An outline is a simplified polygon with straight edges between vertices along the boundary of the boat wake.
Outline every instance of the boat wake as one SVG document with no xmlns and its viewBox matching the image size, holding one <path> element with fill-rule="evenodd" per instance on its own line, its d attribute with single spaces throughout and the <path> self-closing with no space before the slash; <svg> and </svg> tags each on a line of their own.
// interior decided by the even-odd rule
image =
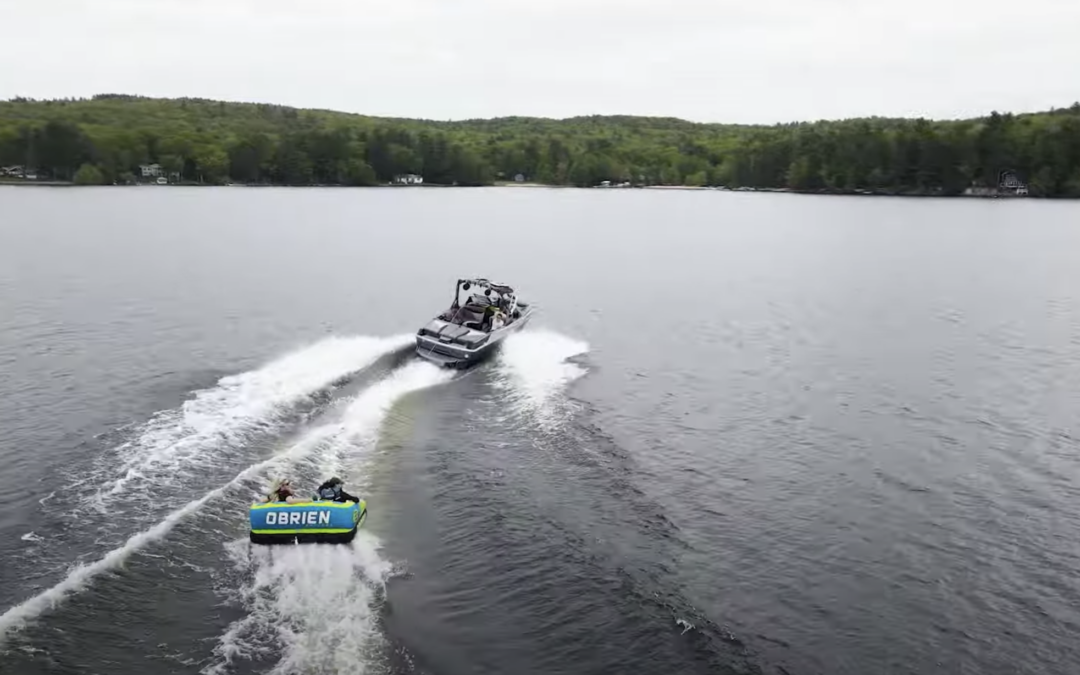
<svg viewBox="0 0 1080 675">
<path fill-rule="evenodd" d="M 231 599 L 242 607 L 246 616 L 232 624 L 220 638 L 214 650 L 214 662 L 203 671 L 206 675 L 226 674 L 238 660 L 276 661 L 269 674 L 363 672 L 365 664 L 375 659 L 382 644 L 376 621 L 377 605 L 386 581 L 395 567 L 379 555 L 380 541 L 371 532 L 362 529 L 349 546 L 253 546 L 244 538 L 226 546 L 235 566 L 231 572 L 240 582 L 232 584 Z M 311 448 L 290 469 L 292 475 L 299 473 L 312 482 L 335 474 L 341 476 L 349 490 L 362 495 L 371 487 L 369 479 L 379 429 L 392 407 L 406 395 L 450 380 L 452 373 L 420 361 L 404 366 L 356 397 L 337 422 L 312 431 Z M 370 505 L 376 513 L 379 505 Z"/>
<path fill-rule="evenodd" d="M 75 566 L 59 582 L 0 614 L 0 645 L 13 633 L 83 589 L 98 575 L 119 567 L 135 553 L 164 538 L 181 522 L 198 514 L 211 502 L 221 507 L 209 510 L 231 513 L 242 512 L 245 504 L 237 500 L 236 494 L 244 494 L 244 487 L 250 488 L 246 495 L 254 498 L 265 486 L 268 478 L 304 465 L 323 467 L 338 466 L 349 453 L 347 444 L 373 438 L 379 422 L 393 403 L 410 392 L 447 381 L 451 375 L 428 364 L 416 363 L 402 368 L 359 394 L 347 408 L 340 422 L 318 426 L 282 452 L 249 465 L 218 487 L 174 509 L 150 527 L 138 531 L 94 561 Z M 379 349 L 365 351 L 367 363 L 399 344 L 400 340 L 378 341 Z M 268 396 L 271 400 L 292 400 L 304 394 L 281 395 L 280 386 L 257 390 L 278 392 L 278 397 Z M 163 473 L 160 479 L 174 485 L 183 478 L 183 471 Z M 269 377 L 264 373 L 251 379 L 266 382 L 282 383 L 282 376 Z M 339 368 L 336 377 L 352 372 L 360 361 L 354 357 L 345 371 Z M 319 380 L 305 375 L 308 391 Z M 145 465 L 154 463 L 155 450 L 149 450 Z M 231 400 L 250 400 L 250 396 L 240 395 Z M 273 407 L 260 404 L 254 408 L 269 410 Z M 289 391 L 302 391 L 291 383 Z M 240 428 L 226 423 L 223 428 Z M 222 516 L 206 512 L 219 520 Z M 242 520 L 241 516 L 226 521 Z M 370 338 L 364 341 L 371 347 Z"/>
<path fill-rule="evenodd" d="M 456 374 L 422 361 L 409 361 L 331 409 L 318 405 L 318 397 L 386 355 L 410 344 L 411 336 L 389 338 L 330 338 L 253 371 L 221 379 L 216 386 L 199 392 L 177 410 L 165 411 L 132 430 L 131 440 L 111 449 L 86 475 L 75 477 L 56 494 L 78 492 L 79 505 L 90 511 L 81 529 L 92 536 L 102 508 L 116 523 L 117 541 L 96 545 L 96 557 L 65 571 L 60 581 L 0 614 L 0 647 L 16 633 L 88 587 L 99 576 L 120 568 L 131 556 L 162 541 L 184 521 L 216 522 L 204 531 L 216 532 L 234 566 L 216 572 L 218 585 L 244 614 L 221 633 L 203 673 L 217 675 L 255 666 L 274 675 L 363 671 L 377 660 L 385 645 L 378 629 L 378 608 L 385 584 L 396 568 L 381 555 L 378 536 L 363 529 L 350 545 L 255 547 L 235 536 L 245 529 L 245 509 L 274 477 L 289 475 L 295 484 L 314 484 L 332 474 L 343 477 L 350 491 L 363 495 L 370 487 L 379 433 L 396 405 L 412 393 L 450 381 Z M 494 386 L 504 394 L 512 412 L 548 428 L 561 424 L 569 411 L 565 388 L 587 371 L 571 360 L 588 352 L 587 344 L 542 329 L 509 336 L 494 367 Z M 282 431 L 293 428 L 304 410 L 319 412 L 319 418 L 286 445 L 280 442 Z M 130 494 L 149 496 L 153 485 L 157 511 L 125 509 Z M 279 448 L 252 449 L 252 441 L 263 437 L 278 439 Z M 378 504 L 371 504 L 373 521 L 378 521 Z"/>
<path fill-rule="evenodd" d="M 85 493 L 84 504 L 102 512 L 115 503 L 115 495 L 146 496 L 151 488 L 159 498 L 162 486 L 204 476 L 208 463 L 220 462 L 222 453 L 242 445 L 255 434 L 279 430 L 299 407 L 346 378 L 368 367 L 378 359 L 409 344 L 412 336 L 405 335 L 388 338 L 362 337 L 331 337 L 286 355 L 256 370 L 222 378 L 215 387 L 197 392 L 179 408 L 160 412 L 135 431 L 135 437 L 101 456 L 93 470 L 77 477 L 63 490 L 68 493 L 80 490 L 88 484 L 97 488 Z"/>
<path fill-rule="evenodd" d="M 139 530 L 150 528 L 216 483 L 228 481 L 252 463 L 270 453 L 284 431 L 291 431 L 306 418 L 325 411 L 331 392 L 378 361 L 411 343 L 411 335 L 388 337 L 359 336 L 326 338 L 284 355 L 254 370 L 221 378 L 214 386 L 193 392 L 181 406 L 159 412 L 143 423 L 125 425 L 111 434 L 126 439 L 60 471 L 59 485 L 40 501 L 43 523 L 38 530 L 44 540 L 36 543 L 40 559 L 26 565 L 29 572 L 62 578 L 71 564 L 91 560 L 117 548 Z"/>
<path fill-rule="evenodd" d="M 504 394 L 512 410 L 518 414 L 532 419 L 548 432 L 557 429 L 572 413 L 571 404 L 564 394 L 569 384 L 586 374 L 587 370 L 584 366 L 571 360 L 587 353 L 590 347 L 586 343 L 546 329 L 524 331 L 508 337 L 502 346 L 496 366 L 495 386 Z"/>
<path fill-rule="evenodd" d="M 268 674 L 364 672 L 364 664 L 377 660 L 382 641 L 377 624 L 377 604 L 383 593 L 383 585 L 393 572 L 394 566 L 379 556 L 380 542 L 370 532 L 360 531 L 349 546 L 307 545 L 264 547 L 251 547 L 246 539 L 237 540 L 227 547 L 239 573 L 248 579 L 233 593 L 233 600 L 244 608 L 247 616 L 233 623 L 219 639 L 214 651 L 214 662 L 202 671 L 206 675 L 226 674 L 240 660 L 274 663 Z"/>
</svg>

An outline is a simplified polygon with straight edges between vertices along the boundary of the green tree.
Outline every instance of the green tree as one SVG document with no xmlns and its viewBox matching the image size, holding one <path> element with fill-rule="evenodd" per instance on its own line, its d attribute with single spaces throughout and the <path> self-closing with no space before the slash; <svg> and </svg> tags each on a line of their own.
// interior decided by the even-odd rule
<svg viewBox="0 0 1080 675">
<path fill-rule="evenodd" d="M 353 157 L 348 160 L 346 167 L 346 177 L 345 184 L 353 186 L 368 186 L 375 185 L 377 181 L 377 177 L 372 167 L 365 162 L 359 157 Z"/>
<path fill-rule="evenodd" d="M 206 145 L 195 149 L 193 158 L 196 164 L 201 182 L 216 184 L 224 181 L 227 177 L 227 172 L 229 165 L 229 158 L 224 149 L 218 146 Z"/>
<path fill-rule="evenodd" d="M 105 184 L 105 177 L 103 173 L 96 165 L 86 163 L 80 166 L 80 168 L 75 172 L 73 181 L 77 185 L 100 185 Z"/>
<path fill-rule="evenodd" d="M 173 174 L 179 174 L 182 180 L 185 163 L 184 159 L 181 155 L 175 154 L 162 154 L 159 163 L 163 170 L 170 176 Z"/>
<path fill-rule="evenodd" d="M 0 101 L 0 164 L 25 166 L 41 175 L 69 179 L 85 164 L 95 165 L 109 183 L 137 170 L 140 164 L 158 162 L 168 171 L 213 184 L 227 180 L 283 184 L 365 184 L 391 180 L 401 173 L 420 173 L 428 183 L 478 185 L 521 173 L 533 181 L 564 185 L 630 180 L 638 184 L 691 184 L 845 190 L 866 189 L 932 194 L 956 194 L 972 183 L 994 186 L 1002 169 L 1014 170 L 1030 182 L 1033 196 L 1080 196 L 1080 105 L 1025 115 L 995 113 L 975 119 L 942 121 L 875 118 L 772 125 L 697 124 L 676 119 L 621 116 L 591 116 L 557 120 L 519 117 L 449 122 L 377 118 L 264 104 L 227 103 L 194 99 L 169 100 L 106 94 L 86 99 Z"/>
<path fill-rule="evenodd" d="M 313 170 L 311 160 L 301 146 L 298 139 L 294 137 L 285 137 L 278 145 L 273 161 L 274 165 L 273 178 L 276 183 L 288 185 L 306 185 L 311 183 L 313 179 Z"/>
<path fill-rule="evenodd" d="M 701 170 L 687 176 L 685 180 L 686 185 L 691 186 L 703 186 L 707 184 L 708 180 L 708 176 L 706 170 Z"/>
<path fill-rule="evenodd" d="M 27 140 L 25 127 L 19 128 L 12 126 L 0 126 L 0 164 L 9 165 L 17 165 L 26 163 Z"/>
<path fill-rule="evenodd" d="M 788 188 L 799 190 L 806 189 L 811 186 L 812 176 L 812 170 L 808 158 L 804 157 L 799 157 L 791 162 L 786 174 L 786 183 Z"/>
<path fill-rule="evenodd" d="M 232 143 L 228 149 L 229 161 L 229 174 L 234 180 L 247 183 L 258 183 L 263 182 L 269 177 L 274 150 L 273 141 L 266 134 L 246 134 L 239 140 Z"/>
<path fill-rule="evenodd" d="M 39 160 L 56 179 L 70 179 L 78 166 L 90 159 L 91 146 L 78 125 L 70 122 L 51 120 L 36 132 L 36 144 Z"/>
<path fill-rule="evenodd" d="M 1058 190 L 1053 170 L 1050 166 L 1044 166 L 1037 171 L 1036 175 L 1032 178 L 1030 187 L 1033 192 L 1040 196 L 1054 195 Z"/>
</svg>

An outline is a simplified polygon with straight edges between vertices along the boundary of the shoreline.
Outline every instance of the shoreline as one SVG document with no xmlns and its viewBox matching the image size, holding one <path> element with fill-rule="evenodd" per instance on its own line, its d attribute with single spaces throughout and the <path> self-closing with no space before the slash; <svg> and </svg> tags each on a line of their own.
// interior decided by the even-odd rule
<svg viewBox="0 0 1080 675">
<path fill-rule="evenodd" d="M 218 185 L 191 183 L 160 185 L 150 183 L 136 184 L 78 185 L 71 181 L 39 180 L 32 181 L 0 179 L 0 186 L 31 188 L 38 187 L 55 187 L 164 188 L 187 187 L 201 188 L 209 187 L 250 188 L 334 188 L 338 189 L 405 188 L 491 188 L 607 190 L 701 191 L 735 193 L 762 193 L 819 196 L 876 197 L 918 198 L 1006 200 L 1026 200 L 1079 201 L 1080 197 L 998 194 L 942 194 L 895 191 L 876 191 L 867 189 L 849 190 L 796 190 L 788 188 L 732 188 L 708 186 L 659 185 L 620 187 L 558 185 L 529 182 L 497 182 L 487 185 L 451 185 L 430 183 L 418 185 L 386 184 L 362 186 L 353 186 L 326 184 L 297 185 L 252 183 L 229 183 Z"/>
</svg>

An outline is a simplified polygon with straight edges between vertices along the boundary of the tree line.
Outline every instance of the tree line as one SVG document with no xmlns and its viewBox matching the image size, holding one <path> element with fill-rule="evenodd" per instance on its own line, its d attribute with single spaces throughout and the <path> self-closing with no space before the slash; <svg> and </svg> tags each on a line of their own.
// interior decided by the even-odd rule
<svg viewBox="0 0 1080 675">
<path fill-rule="evenodd" d="M 698 124 L 672 118 L 592 116 L 558 120 L 518 117 L 452 122 L 371 117 L 320 110 L 304 110 L 275 105 L 103 94 L 87 99 L 35 100 L 18 98 L 0 103 L 0 164 L 33 167 L 41 178 L 89 183 L 121 183 L 139 180 L 139 165 L 158 163 L 166 173 L 185 182 L 296 185 L 372 185 L 389 182 L 403 174 L 420 174 L 428 184 L 484 185 L 517 178 L 553 185 L 593 186 L 603 181 L 641 185 L 707 185 L 831 192 L 870 191 L 902 194 L 957 194 L 971 186 L 996 187 L 1001 171 L 1012 171 L 1030 184 L 1031 195 L 1080 197 L 1080 104 L 1047 112 L 1015 115 L 998 113 L 967 120 L 869 118 L 770 125 Z"/>
</svg>

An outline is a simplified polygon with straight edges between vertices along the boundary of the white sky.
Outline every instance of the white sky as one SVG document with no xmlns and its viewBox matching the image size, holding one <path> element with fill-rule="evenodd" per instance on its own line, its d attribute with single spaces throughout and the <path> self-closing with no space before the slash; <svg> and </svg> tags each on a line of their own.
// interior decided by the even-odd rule
<svg viewBox="0 0 1080 675">
<path fill-rule="evenodd" d="M 381 115 L 446 119 L 519 115 L 559 117 L 587 114 L 669 115 L 697 121 L 761 123 L 870 115 L 956 117 L 985 114 L 992 110 L 1019 112 L 1066 106 L 1080 98 L 1080 0 L 893 0 L 380 0 L 0 0 L 0 98 L 85 96 L 103 92 L 267 102 Z"/>
</svg>

